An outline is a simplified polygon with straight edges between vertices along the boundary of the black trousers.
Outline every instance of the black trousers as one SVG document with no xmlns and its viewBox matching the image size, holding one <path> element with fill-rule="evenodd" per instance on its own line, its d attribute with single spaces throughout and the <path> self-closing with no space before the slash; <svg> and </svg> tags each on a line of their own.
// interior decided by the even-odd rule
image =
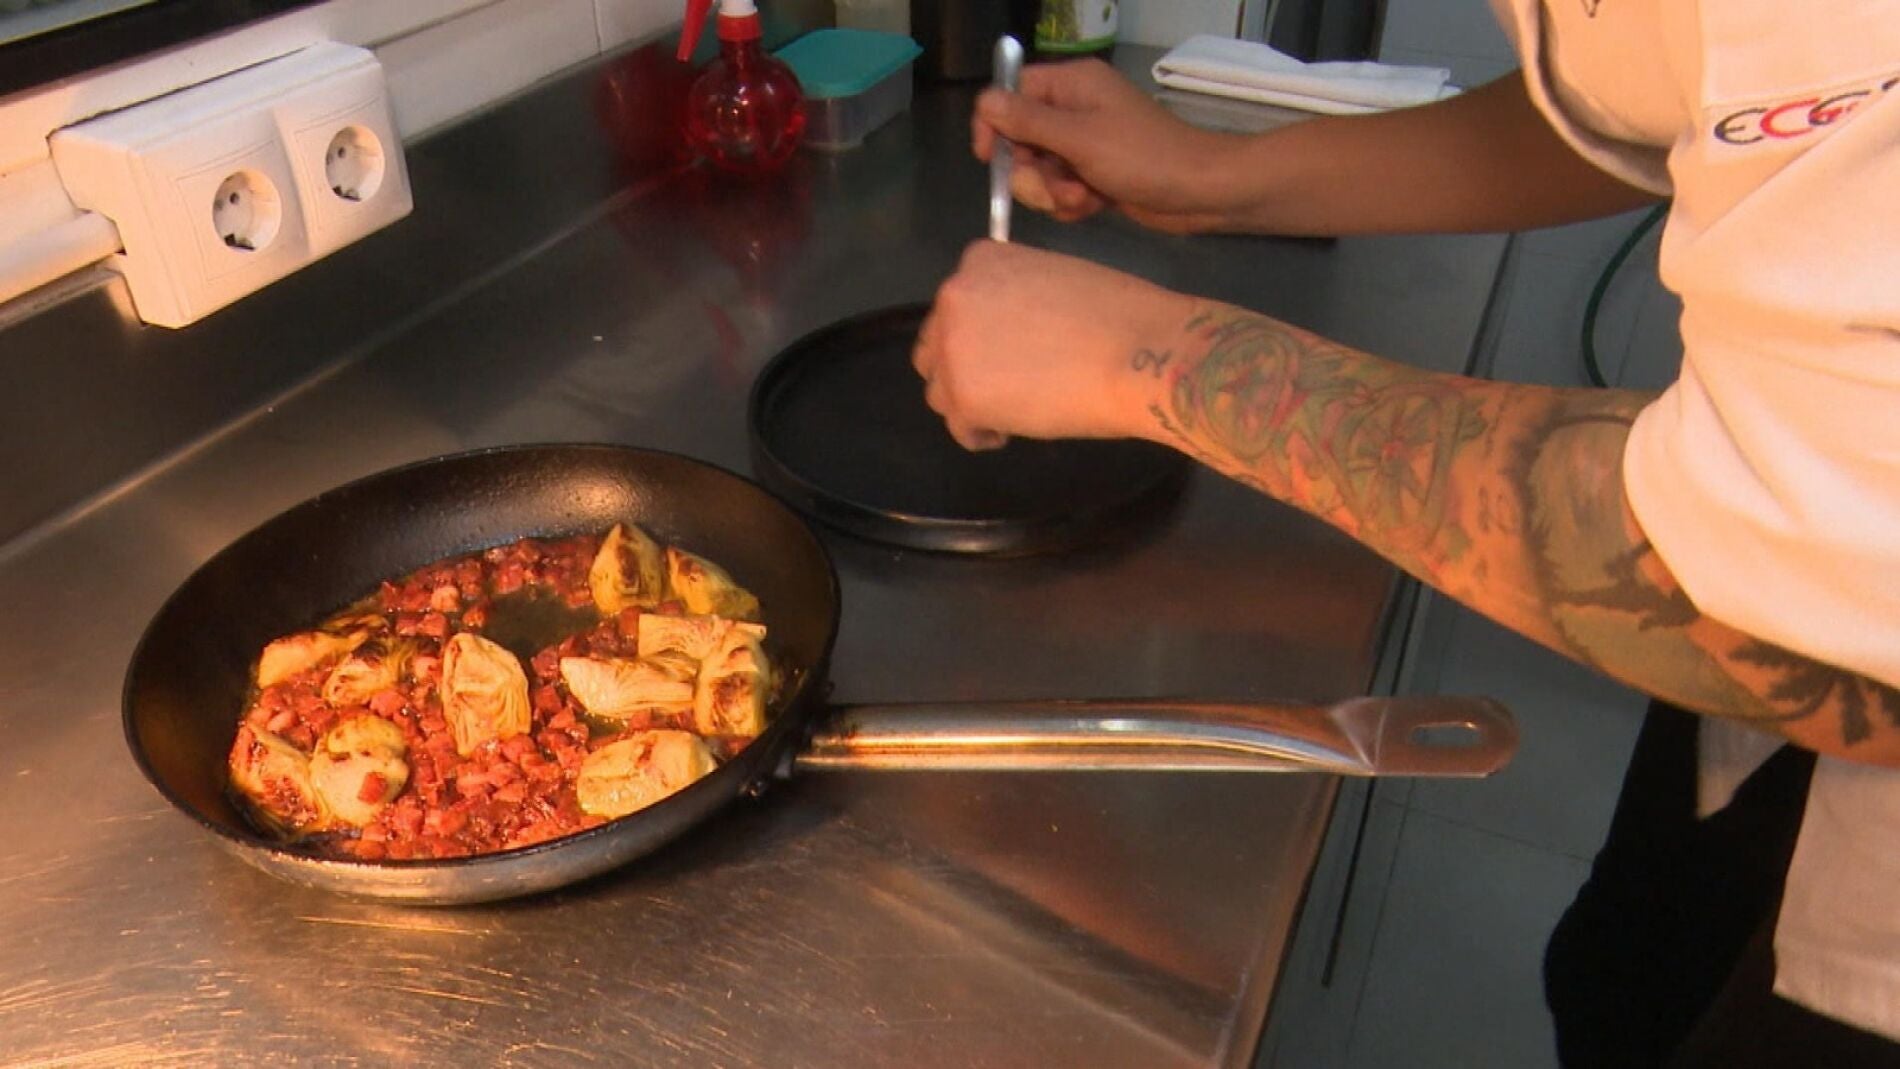
<svg viewBox="0 0 1900 1069">
<path fill-rule="evenodd" d="M 1730 806 L 1702 821 L 1695 816 L 1697 717 L 1657 701 L 1646 717 L 1603 849 L 1588 879 L 1554 931 L 1544 958 L 1546 996 L 1555 1021 L 1559 1060 L 1568 1069 L 1815 1067 L 1900 1069 L 1900 1044 L 1821 1016 L 1773 994 L 1773 931 L 1814 764 L 1813 754 L 1789 745 L 1778 751 L 1742 785 Z"/>
</svg>

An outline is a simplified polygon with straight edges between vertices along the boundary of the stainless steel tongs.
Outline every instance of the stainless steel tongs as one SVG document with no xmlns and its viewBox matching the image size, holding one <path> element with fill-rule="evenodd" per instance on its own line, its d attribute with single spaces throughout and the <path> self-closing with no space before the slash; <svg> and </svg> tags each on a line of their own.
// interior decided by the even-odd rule
<svg viewBox="0 0 1900 1069">
<path fill-rule="evenodd" d="M 989 237 L 996 242 L 1009 242 L 1012 199 L 1010 186 L 1013 162 L 1012 146 L 1008 139 L 999 135 L 995 140 L 990 163 L 990 212 Z M 993 61 L 993 85 L 1011 93 L 1018 92 L 1024 55 L 1022 45 L 1013 37 L 1005 35 L 1000 37 L 995 47 Z"/>
</svg>

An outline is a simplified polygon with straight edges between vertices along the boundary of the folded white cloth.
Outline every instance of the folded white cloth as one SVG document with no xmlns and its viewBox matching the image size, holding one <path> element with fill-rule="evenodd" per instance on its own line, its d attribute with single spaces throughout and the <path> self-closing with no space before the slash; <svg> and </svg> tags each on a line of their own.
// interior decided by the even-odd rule
<svg viewBox="0 0 1900 1069">
<path fill-rule="evenodd" d="M 1303 62 L 1263 44 L 1209 35 L 1196 35 L 1164 55 L 1153 67 L 1154 80 L 1164 86 L 1327 114 L 1354 114 L 1418 105 L 1456 94 L 1457 89 L 1448 85 L 1449 70 L 1441 68 L 1398 66 L 1372 62 Z"/>
</svg>

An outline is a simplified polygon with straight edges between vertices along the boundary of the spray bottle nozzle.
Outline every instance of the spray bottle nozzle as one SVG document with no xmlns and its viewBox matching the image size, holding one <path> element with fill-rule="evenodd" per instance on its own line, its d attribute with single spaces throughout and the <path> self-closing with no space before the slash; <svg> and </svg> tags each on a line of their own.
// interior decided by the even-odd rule
<svg viewBox="0 0 1900 1069">
<path fill-rule="evenodd" d="M 685 15 L 677 58 L 681 62 L 686 62 L 691 59 L 706 21 L 706 17 L 710 10 L 712 0 L 687 0 Z"/>
<path fill-rule="evenodd" d="M 755 0 L 721 0 L 717 34 L 721 41 L 752 41 L 762 37 Z M 683 63 L 690 60 L 700 38 L 712 0 L 688 0 L 677 59 Z"/>
</svg>

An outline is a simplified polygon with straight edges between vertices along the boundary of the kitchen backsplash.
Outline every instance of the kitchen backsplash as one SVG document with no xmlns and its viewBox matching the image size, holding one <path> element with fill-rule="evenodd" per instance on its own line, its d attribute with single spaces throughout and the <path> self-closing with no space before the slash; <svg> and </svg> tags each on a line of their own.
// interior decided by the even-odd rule
<svg viewBox="0 0 1900 1069">
<path fill-rule="evenodd" d="M 73 294 L 0 327 L 0 550 L 260 407 L 330 366 L 376 346 L 399 344 L 402 331 L 426 310 L 461 293 L 678 167 L 664 132 L 690 69 L 673 61 L 668 39 L 601 61 L 598 72 L 548 81 L 464 122 L 445 127 L 406 148 L 416 203 L 412 216 L 180 331 L 141 325 L 129 313 L 123 283 L 99 267 L 68 288 Z"/>
</svg>

